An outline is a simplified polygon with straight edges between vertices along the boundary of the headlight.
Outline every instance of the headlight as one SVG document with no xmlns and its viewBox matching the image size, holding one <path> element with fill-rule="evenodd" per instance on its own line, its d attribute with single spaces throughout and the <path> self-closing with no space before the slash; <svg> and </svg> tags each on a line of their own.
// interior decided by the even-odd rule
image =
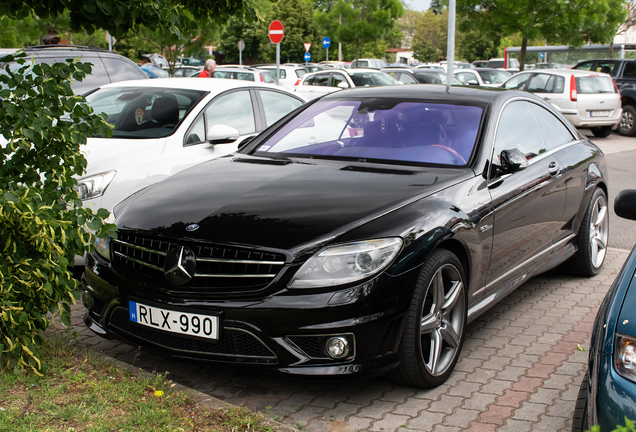
<svg viewBox="0 0 636 432">
<path fill-rule="evenodd" d="M 617 372 L 622 376 L 632 381 L 636 382 L 636 338 L 616 334 L 616 342 L 614 354 L 614 361 Z"/>
<path fill-rule="evenodd" d="M 326 287 L 350 283 L 377 274 L 388 266 L 401 249 L 403 242 L 401 238 L 390 238 L 349 243 L 327 247 L 314 255 L 299 269 L 290 283 L 289 288 L 303 288 Z"/>
<path fill-rule="evenodd" d="M 110 236 L 105 238 L 96 238 L 94 245 L 95 250 L 99 255 L 108 260 L 110 260 L 110 249 L 109 251 L 110 243 Z M 115 223 L 115 218 L 112 212 L 105 220 L 106 223 Z"/>
<path fill-rule="evenodd" d="M 81 200 L 86 200 L 96 198 L 102 196 L 106 189 L 115 177 L 116 171 L 113 170 L 94 175 L 88 176 L 78 179 L 78 184 L 75 189 L 78 193 Z"/>
</svg>

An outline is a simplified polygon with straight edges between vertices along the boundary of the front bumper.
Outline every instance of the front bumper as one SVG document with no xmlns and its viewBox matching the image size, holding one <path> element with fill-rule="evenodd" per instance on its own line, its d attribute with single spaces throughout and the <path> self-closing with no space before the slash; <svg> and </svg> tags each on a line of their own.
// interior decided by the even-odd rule
<svg viewBox="0 0 636 432">
<path fill-rule="evenodd" d="M 114 273 L 107 262 L 89 253 L 83 287 L 95 305 L 86 309 L 85 324 L 98 335 L 148 349 L 170 357 L 191 359 L 227 365 L 239 365 L 269 369 L 286 374 L 301 375 L 347 375 L 352 374 L 368 376 L 384 374 L 399 364 L 397 349 L 402 331 L 405 312 L 409 305 L 418 268 L 394 278 L 385 274 L 363 284 L 340 290 L 324 291 L 309 290 L 267 289 L 267 294 L 254 297 L 236 297 L 180 298 L 162 293 L 150 293 Z M 218 342 L 166 332 L 134 323 L 129 320 L 128 297 L 166 309 L 205 311 L 220 315 L 221 332 Z M 326 352 L 326 342 L 333 337 L 344 337 L 351 346 L 346 358 L 334 359 Z"/>
<path fill-rule="evenodd" d="M 624 378 L 616 372 L 613 366 L 613 362 L 612 355 L 603 353 L 598 358 L 598 378 L 591 384 L 589 396 L 595 399 L 591 399 L 590 408 L 593 412 L 590 413 L 590 419 L 597 419 L 601 431 L 611 431 L 615 429 L 617 425 L 625 425 L 625 417 L 632 420 L 636 418 L 636 383 Z M 596 397 L 592 396 L 596 393 Z"/>
</svg>

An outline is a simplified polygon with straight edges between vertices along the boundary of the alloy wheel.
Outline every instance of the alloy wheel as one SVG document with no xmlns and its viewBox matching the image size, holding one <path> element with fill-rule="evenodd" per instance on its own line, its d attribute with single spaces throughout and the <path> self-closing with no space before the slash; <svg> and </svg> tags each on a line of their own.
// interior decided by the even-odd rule
<svg viewBox="0 0 636 432">
<path fill-rule="evenodd" d="M 633 130 L 634 124 L 635 119 L 632 113 L 624 110 L 622 114 L 621 120 L 619 126 L 620 130 L 624 133 L 626 133 Z"/>
<path fill-rule="evenodd" d="M 461 346 L 461 341 L 464 324 L 466 303 L 465 305 L 464 285 L 459 271 L 453 264 L 445 264 L 438 269 L 430 281 L 423 306 L 422 317 L 420 323 L 420 332 L 423 362 L 429 374 L 433 376 L 439 376 L 445 373 L 451 366 Z"/>
<path fill-rule="evenodd" d="M 607 248 L 607 244 L 609 232 L 609 220 L 607 202 L 603 196 L 599 196 L 595 202 L 590 220 L 590 236 L 589 243 L 591 254 L 592 265 L 597 268 L 601 266 L 603 263 Z"/>
</svg>

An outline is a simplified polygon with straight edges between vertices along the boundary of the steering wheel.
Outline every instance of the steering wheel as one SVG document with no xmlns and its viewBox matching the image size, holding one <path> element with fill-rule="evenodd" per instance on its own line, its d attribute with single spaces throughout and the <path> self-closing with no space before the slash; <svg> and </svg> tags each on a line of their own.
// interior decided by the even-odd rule
<svg viewBox="0 0 636 432">
<path fill-rule="evenodd" d="M 439 144 L 433 144 L 432 147 L 436 147 L 445 150 L 455 156 L 461 164 L 461 165 L 465 165 L 466 164 L 466 160 L 455 150 L 445 145 Z"/>
</svg>

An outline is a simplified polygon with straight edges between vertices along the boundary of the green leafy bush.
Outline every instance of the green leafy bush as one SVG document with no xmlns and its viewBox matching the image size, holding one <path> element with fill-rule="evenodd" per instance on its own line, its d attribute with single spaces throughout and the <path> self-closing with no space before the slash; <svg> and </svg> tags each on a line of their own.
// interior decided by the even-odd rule
<svg viewBox="0 0 636 432">
<path fill-rule="evenodd" d="M 617 425 L 616 429 L 615 429 L 611 432 L 636 432 L 636 422 L 629 420 L 626 416 L 625 418 L 625 426 Z M 600 426 L 596 425 L 592 427 L 590 432 L 600 432 Z"/>
<path fill-rule="evenodd" d="M 102 116 L 93 113 L 83 97 L 74 95 L 69 80 L 82 80 L 91 70 L 91 64 L 69 60 L 65 63 L 35 64 L 22 55 L 4 57 L 0 62 L 15 61 L 18 66 L 0 71 L 0 131 L 5 140 L 0 143 L 0 366 L 18 372 L 28 368 L 39 374 L 46 368 L 37 357 L 38 347 L 43 343 L 40 334 L 57 316 L 64 325 L 70 325 L 70 310 L 78 284 L 69 270 L 76 254 L 82 255 L 89 248 L 96 236 L 114 235 L 116 226 L 103 222 L 109 213 L 102 209 L 96 212 L 84 207 L 74 188 L 77 184 L 75 177 L 83 174 L 87 163 L 79 148 L 92 135 L 112 136 L 112 130 Z"/>
</svg>

